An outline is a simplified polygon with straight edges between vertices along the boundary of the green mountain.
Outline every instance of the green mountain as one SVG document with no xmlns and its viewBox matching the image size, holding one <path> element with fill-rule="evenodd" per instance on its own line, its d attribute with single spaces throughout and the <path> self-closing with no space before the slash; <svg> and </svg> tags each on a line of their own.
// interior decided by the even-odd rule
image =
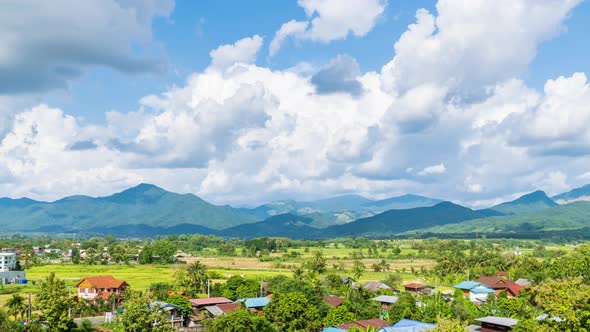
<svg viewBox="0 0 590 332">
<path fill-rule="evenodd" d="M 3 225 L 3 231 L 30 231 L 55 229 L 63 231 L 84 232 L 94 229 L 107 229 L 117 227 L 133 225 L 140 225 L 159 228 L 167 228 L 182 224 L 198 225 L 213 229 L 221 229 L 241 224 L 254 222 L 260 219 L 227 206 L 219 206 L 213 205 L 192 194 L 178 194 L 169 192 L 150 184 L 140 184 L 140 185 L 106 197 L 73 196 L 52 202 L 40 202 L 23 199 L 15 200 L 5 198 L 0 201 L 0 219 Z"/>
<path fill-rule="evenodd" d="M 397 197 L 393 197 L 386 199 L 375 201 L 371 201 L 362 205 L 369 210 L 383 212 L 388 210 L 399 209 L 406 209 L 422 207 L 426 207 L 433 206 L 440 203 L 444 200 L 436 199 L 417 195 L 408 194 Z"/>
<path fill-rule="evenodd" d="M 302 238 L 315 238 L 320 237 L 321 230 L 308 226 L 312 223 L 312 219 L 290 213 L 286 213 L 270 217 L 263 221 L 245 225 L 240 225 L 222 230 L 216 234 L 221 236 L 239 238 L 266 237 L 287 237 L 295 239 Z"/>
<path fill-rule="evenodd" d="M 444 233 L 453 233 L 457 234 L 478 232 L 483 233 L 513 233 L 536 232 L 558 231 L 582 229 L 590 227 L 590 202 L 576 202 L 566 205 L 558 206 L 527 214 L 493 217 L 482 219 L 471 220 L 463 222 L 421 229 L 417 232 Z"/>
<path fill-rule="evenodd" d="M 443 202 L 434 206 L 400 210 L 390 210 L 374 216 L 357 220 L 343 225 L 332 226 L 322 230 L 322 234 L 326 237 L 351 236 L 351 235 L 364 236 L 382 236 L 402 233 L 410 230 L 429 227 L 437 225 L 442 225 L 480 218 L 484 218 L 488 215 L 450 202 Z"/>
<path fill-rule="evenodd" d="M 562 204 L 566 204 L 577 201 L 590 201 L 590 183 L 581 187 L 572 190 L 568 192 L 557 195 L 552 197 L 557 203 Z"/>
<path fill-rule="evenodd" d="M 522 214 L 535 212 L 543 210 L 549 208 L 557 206 L 558 204 L 547 196 L 544 191 L 537 191 L 524 195 L 515 200 L 497 205 L 493 207 L 489 208 L 489 210 L 493 210 L 507 215 L 510 214 Z"/>
</svg>

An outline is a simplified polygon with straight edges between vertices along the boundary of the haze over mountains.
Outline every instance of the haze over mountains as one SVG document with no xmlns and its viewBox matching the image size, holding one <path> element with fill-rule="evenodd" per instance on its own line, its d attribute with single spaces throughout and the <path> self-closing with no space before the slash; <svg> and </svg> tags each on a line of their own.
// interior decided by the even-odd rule
<svg viewBox="0 0 590 332">
<path fill-rule="evenodd" d="M 140 185 L 106 197 L 72 196 L 52 202 L 42 202 L 24 198 L 16 199 L 0 198 L 0 219 L 4 226 L 4 232 L 37 232 L 60 233 L 111 234 L 122 236 L 149 236 L 161 234 L 199 233 L 233 237 L 282 236 L 296 238 L 322 238 L 344 236 L 385 236 L 406 233 L 418 234 L 433 233 L 445 234 L 478 232 L 509 233 L 583 229 L 590 227 L 590 202 L 578 202 L 561 206 L 542 191 L 536 191 L 509 202 L 503 203 L 487 209 L 475 210 L 438 199 L 414 195 L 406 195 L 380 200 L 373 200 L 357 195 L 348 195 L 308 202 L 288 201 L 271 202 L 254 208 L 234 208 L 228 205 L 220 206 L 211 204 L 192 194 L 176 194 L 149 184 Z M 590 192 L 590 186 L 585 186 L 553 197 L 562 202 L 585 200 Z"/>
</svg>

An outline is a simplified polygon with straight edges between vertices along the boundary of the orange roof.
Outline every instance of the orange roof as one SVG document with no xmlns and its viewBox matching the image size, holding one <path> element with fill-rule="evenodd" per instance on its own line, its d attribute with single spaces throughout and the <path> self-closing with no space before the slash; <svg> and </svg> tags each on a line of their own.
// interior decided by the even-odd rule
<svg viewBox="0 0 590 332">
<path fill-rule="evenodd" d="M 206 298 L 190 299 L 190 301 L 193 306 L 197 306 L 214 305 L 226 303 L 232 303 L 232 301 L 224 297 L 214 297 L 212 298 Z"/>
<path fill-rule="evenodd" d="M 408 283 L 410 284 L 405 284 L 404 287 L 410 289 L 419 289 L 427 287 L 428 286 L 418 283 Z"/>
<path fill-rule="evenodd" d="M 478 279 L 477 282 L 479 282 L 491 288 L 496 289 L 508 289 L 510 286 L 516 284 L 511 280 L 498 278 L 496 277 L 483 276 Z"/>
<path fill-rule="evenodd" d="M 362 320 L 336 325 L 337 328 L 343 329 L 347 330 L 353 327 L 358 327 L 364 330 L 366 330 L 368 327 L 379 328 L 387 326 L 391 326 L 390 325 L 387 321 L 380 319 L 369 319 L 367 320 Z"/>
<path fill-rule="evenodd" d="M 105 300 L 106 301 L 108 301 L 110 296 L 115 293 L 111 292 L 102 292 L 102 291 L 97 294 L 96 298 L 101 298 Z"/>
<path fill-rule="evenodd" d="M 344 299 L 339 297 L 328 296 L 324 296 L 323 298 L 325 302 L 327 302 L 330 306 L 335 307 L 337 307 L 341 305 L 344 301 Z"/>
<path fill-rule="evenodd" d="M 220 304 L 216 305 L 219 309 L 226 313 L 230 313 L 234 311 L 238 308 L 242 306 L 241 305 L 240 303 L 227 303 L 225 304 Z"/>
<path fill-rule="evenodd" d="M 91 277 L 86 277 L 76 284 L 76 287 L 78 287 L 82 284 L 85 283 L 89 285 L 93 288 L 112 288 L 117 289 L 123 286 L 129 286 L 125 281 L 115 279 L 113 276 L 93 276 Z"/>
</svg>

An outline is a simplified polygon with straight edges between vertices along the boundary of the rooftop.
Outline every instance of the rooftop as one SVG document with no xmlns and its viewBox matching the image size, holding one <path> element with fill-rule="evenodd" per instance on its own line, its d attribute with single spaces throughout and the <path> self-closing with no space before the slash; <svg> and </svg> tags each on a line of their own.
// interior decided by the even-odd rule
<svg viewBox="0 0 590 332">
<path fill-rule="evenodd" d="M 86 277 L 76 284 L 76 288 L 77 287 L 86 282 L 93 288 L 108 289 L 117 289 L 125 285 L 129 285 L 125 281 L 116 279 L 112 276 L 96 276 Z"/>
<path fill-rule="evenodd" d="M 250 298 L 238 299 L 237 302 L 242 302 L 248 308 L 257 308 L 266 306 L 271 300 L 269 298 L 265 297 L 258 297 L 256 298 Z"/>
<path fill-rule="evenodd" d="M 426 323 L 407 319 L 403 319 L 398 322 L 392 326 L 383 327 L 383 328 L 376 332 L 425 332 L 436 327 L 434 324 Z"/>
<path fill-rule="evenodd" d="M 381 295 L 379 296 L 372 299 L 372 300 L 384 303 L 390 303 L 388 304 L 396 303 L 398 299 L 398 297 L 396 296 Z"/>
<path fill-rule="evenodd" d="M 488 317 L 484 317 L 475 319 L 477 321 L 479 321 L 483 323 L 488 323 L 503 326 L 510 327 L 514 326 L 519 322 L 517 321 L 519 320 L 510 318 L 493 316 L 486 316 Z"/>
<path fill-rule="evenodd" d="M 194 306 L 200 306 L 213 305 L 227 303 L 231 303 L 232 301 L 224 297 L 214 297 L 212 298 L 206 298 L 190 299 L 191 304 Z"/>
<path fill-rule="evenodd" d="M 341 305 L 344 301 L 344 298 L 337 297 L 331 296 L 324 296 L 323 298 L 325 302 L 326 302 L 333 307 L 337 307 Z"/>
</svg>

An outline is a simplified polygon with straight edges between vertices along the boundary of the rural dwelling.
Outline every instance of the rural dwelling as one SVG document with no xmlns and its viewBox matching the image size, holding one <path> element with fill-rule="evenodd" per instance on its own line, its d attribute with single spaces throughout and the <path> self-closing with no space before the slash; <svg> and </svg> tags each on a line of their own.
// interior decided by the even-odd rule
<svg viewBox="0 0 590 332">
<path fill-rule="evenodd" d="M 256 298 L 249 298 L 239 299 L 235 302 L 241 303 L 252 312 L 260 313 L 267 304 L 270 303 L 271 299 L 267 297 L 258 297 Z"/>
<path fill-rule="evenodd" d="M 122 293 L 130 287 L 125 281 L 116 279 L 112 276 L 93 276 L 91 277 L 86 277 L 79 282 L 74 286 L 78 288 L 78 299 L 94 300 L 99 297 L 108 300 L 110 296 L 114 294 L 118 297 L 121 297 Z"/>
<path fill-rule="evenodd" d="M 522 278 L 520 278 L 516 280 L 515 283 L 516 284 L 523 287 L 527 287 L 532 285 L 532 282 L 528 279 Z"/>
<path fill-rule="evenodd" d="M 398 298 L 397 296 L 380 295 L 380 296 L 374 298 L 371 300 L 379 302 L 381 304 L 381 308 L 383 311 L 387 311 L 391 305 L 392 304 L 397 302 Z"/>
<path fill-rule="evenodd" d="M 467 331 L 472 332 L 498 332 L 511 331 L 514 326 L 518 323 L 518 320 L 516 319 L 502 317 L 490 316 L 486 316 L 488 317 L 478 318 L 474 320 L 481 322 L 481 326 L 475 325 L 471 325 L 467 327 Z"/>
<path fill-rule="evenodd" d="M 377 332 L 426 332 L 436 327 L 436 325 L 407 319 L 403 319 L 391 326 L 387 326 L 377 330 Z"/>
<path fill-rule="evenodd" d="M 18 284 L 27 282 L 26 276 L 26 272 L 22 271 L 16 271 L 17 265 L 17 258 L 16 253 L 10 252 L 2 252 L 0 255 L 0 284 Z"/>
<path fill-rule="evenodd" d="M 332 307 L 336 307 L 341 306 L 345 299 L 343 298 L 331 296 L 324 296 L 323 298 L 326 303 Z"/>
<path fill-rule="evenodd" d="M 365 331 L 370 327 L 376 330 L 389 325 L 387 321 L 380 319 L 369 319 L 367 320 L 362 320 L 351 322 L 341 324 L 334 326 L 338 329 L 342 330 L 347 331 L 352 328 L 355 327 L 359 328 Z"/>
<path fill-rule="evenodd" d="M 2 252 L 1 254 L 0 252 L 0 272 L 6 272 L 11 271 L 16 269 L 17 257 L 15 253 Z"/>
<path fill-rule="evenodd" d="M 434 288 L 431 286 L 424 285 L 420 283 L 410 283 L 404 285 L 404 289 L 414 295 L 422 294 L 425 295 L 429 295 L 434 292 Z"/>
<path fill-rule="evenodd" d="M 206 306 L 205 309 L 209 314 L 209 317 L 216 317 L 231 313 L 242 306 L 240 303 L 228 303 L 226 304 L 221 304 L 209 306 Z"/>
<path fill-rule="evenodd" d="M 504 291 L 506 292 L 508 297 L 514 297 L 518 295 L 520 291 L 524 287 L 517 284 L 513 281 L 508 279 L 504 279 L 496 277 L 489 277 L 483 276 L 485 277 L 480 277 L 477 281 L 495 290 L 497 295 Z"/>
<path fill-rule="evenodd" d="M 165 302 L 157 301 L 149 303 L 150 308 L 156 307 L 161 309 L 166 315 L 168 320 L 168 324 L 172 326 L 177 328 L 185 326 L 185 321 L 188 321 L 188 317 L 183 317 L 179 312 L 183 309 L 176 305 Z"/>
<path fill-rule="evenodd" d="M 367 281 L 362 287 L 362 288 L 375 292 L 377 292 L 381 290 L 389 290 L 393 289 L 389 286 L 379 281 Z"/>
<path fill-rule="evenodd" d="M 461 289 L 465 298 L 469 298 L 471 302 L 480 303 L 486 302 L 489 294 L 495 294 L 496 292 L 495 290 L 479 282 L 469 281 L 464 281 L 454 286 L 454 288 Z"/>
<path fill-rule="evenodd" d="M 206 318 L 207 312 L 204 316 L 201 312 L 205 311 L 207 306 L 214 306 L 216 305 L 232 303 L 233 301 L 224 297 L 215 297 L 211 298 L 206 298 L 190 299 L 190 303 L 195 314 L 191 319 L 194 321 L 198 321 L 202 320 Z"/>
</svg>

